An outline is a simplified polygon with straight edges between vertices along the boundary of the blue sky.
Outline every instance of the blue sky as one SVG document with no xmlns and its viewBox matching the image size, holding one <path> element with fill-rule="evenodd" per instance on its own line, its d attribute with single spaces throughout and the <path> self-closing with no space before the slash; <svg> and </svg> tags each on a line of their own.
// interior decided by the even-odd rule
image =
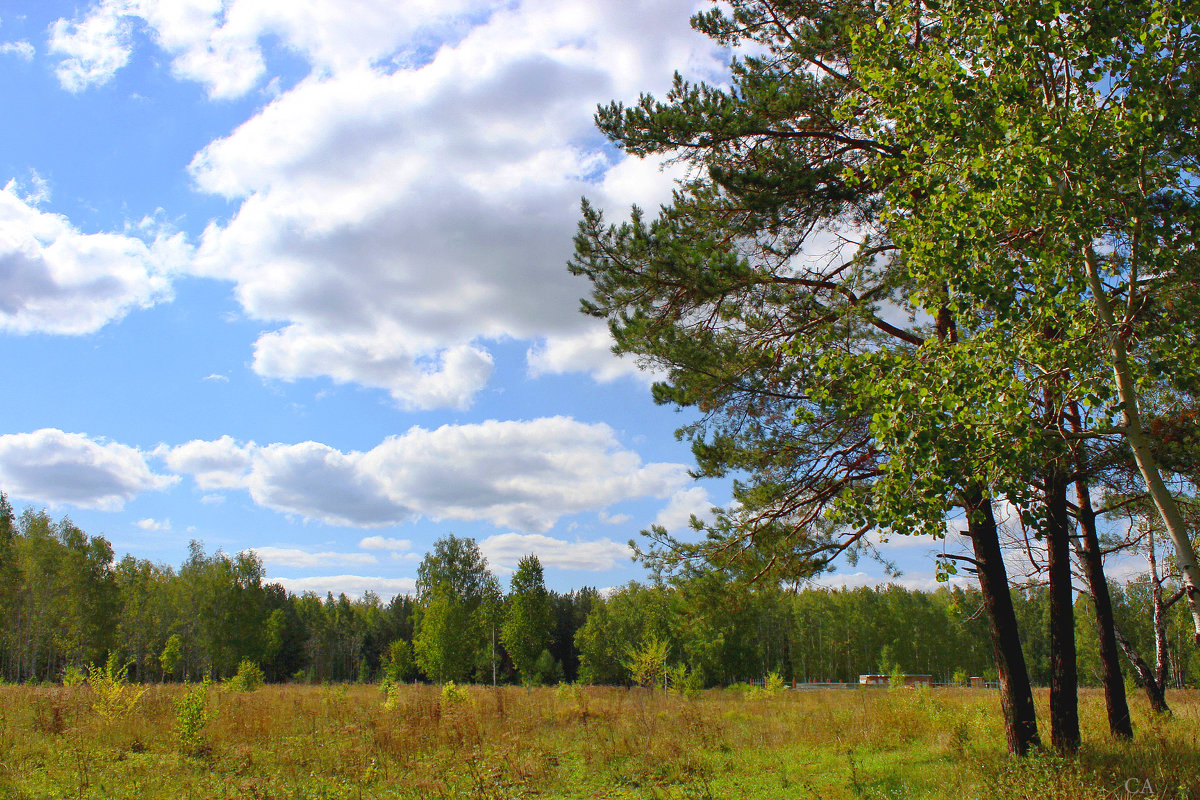
<svg viewBox="0 0 1200 800">
<path fill-rule="evenodd" d="M 0 5 L 0 87 L 8 121 L 0 129 L 0 342 L 7 370 L 0 401 L 0 484 L 17 506 L 44 507 L 110 539 L 117 552 L 178 565 L 193 537 L 227 552 L 255 549 L 271 578 L 296 591 L 409 592 L 421 555 L 447 531 L 476 538 L 502 577 L 528 551 L 541 556 L 552 589 L 611 586 L 642 575 L 624 544 L 653 522 L 680 530 L 690 515 L 728 501 L 727 485 L 689 479 L 690 452 L 672 433 L 687 418 L 649 401 L 649 377 L 610 355 L 606 330 L 577 311 L 587 287 L 565 270 L 581 195 L 618 216 L 633 203 L 652 208 L 668 197 L 677 172 L 616 154 L 591 126 L 595 104 L 664 90 L 676 68 L 692 79 L 720 80 L 728 57 L 687 27 L 696 2 L 302 0 L 103 0 L 97 3 L 11 2 Z M 931 543 L 913 542 L 892 552 L 913 583 L 929 583 Z M 864 561 L 838 580 L 874 583 L 883 571 Z"/>
</svg>

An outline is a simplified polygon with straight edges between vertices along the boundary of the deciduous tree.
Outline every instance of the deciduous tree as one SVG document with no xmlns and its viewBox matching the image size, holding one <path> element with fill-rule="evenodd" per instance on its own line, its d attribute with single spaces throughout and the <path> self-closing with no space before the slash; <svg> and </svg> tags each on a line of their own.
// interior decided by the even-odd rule
<svg viewBox="0 0 1200 800">
<path fill-rule="evenodd" d="M 512 577 L 502 629 L 502 643 L 526 686 L 533 684 L 538 659 L 550 644 L 553 621 L 549 597 L 544 582 L 543 568 L 537 556 L 530 554 L 521 559 Z"/>
</svg>

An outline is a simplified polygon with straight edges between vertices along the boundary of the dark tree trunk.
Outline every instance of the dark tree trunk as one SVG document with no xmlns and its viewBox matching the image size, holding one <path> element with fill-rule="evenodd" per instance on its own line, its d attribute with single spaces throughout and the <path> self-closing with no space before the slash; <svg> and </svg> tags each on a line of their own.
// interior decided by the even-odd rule
<svg viewBox="0 0 1200 800">
<path fill-rule="evenodd" d="M 1078 749 L 1080 738 L 1078 714 L 1078 685 L 1070 559 L 1071 546 L 1066 495 L 1066 476 L 1058 465 L 1052 463 L 1045 476 L 1047 519 L 1044 533 L 1047 547 L 1050 602 L 1050 660 L 1051 674 L 1050 703 L 1051 745 L 1061 753 L 1073 753 Z"/>
<path fill-rule="evenodd" d="M 997 527 L 990 499 L 986 498 L 981 490 L 976 489 L 966 494 L 965 503 L 968 519 L 968 532 L 973 544 L 977 572 L 989 622 L 989 628 L 1000 685 L 1000 696 L 1009 753 L 1023 756 L 1034 746 L 1040 745 L 1032 693 L 997 532 Z"/>
<path fill-rule="evenodd" d="M 1046 545 L 1046 570 L 1050 578 L 1050 744 L 1060 753 L 1072 753 L 1079 749 L 1079 676 L 1075 661 L 1075 611 L 1070 584 L 1070 531 L 1067 515 L 1067 477 L 1055 463 L 1045 473 L 1046 513 L 1045 537 Z"/>
<path fill-rule="evenodd" d="M 1078 506 L 1078 520 L 1082 534 L 1081 560 L 1094 605 L 1107 713 L 1111 736 L 1129 740 L 1134 734 L 1119 659 L 1111 599 L 1103 569 L 1102 555 L 1096 528 L 1096 514 L 1091 504 L 1087 482 L 1081 478 L 1076 483 Z"/>
<path fill-rule="evenodd" d="M 1157 714 L 1171 714 L 1170 710 L 1165 700 L 1165 692 L 1163 687 L 1158 681 L 1153 670 L 1119 629 L 1114 627 L 1114 633 L 1117 643 L 1125 654 L 1143 682 L 1144 689 L 1152 709 Z"/>
</svg>

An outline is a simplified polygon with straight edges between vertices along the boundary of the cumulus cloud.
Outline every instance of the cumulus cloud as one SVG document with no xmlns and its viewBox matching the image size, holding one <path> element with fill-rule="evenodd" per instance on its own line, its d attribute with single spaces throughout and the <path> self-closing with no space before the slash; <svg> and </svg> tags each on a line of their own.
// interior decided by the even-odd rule
<svg viewBox="0 0 1200 800">
<path fill-rule="evenodd" d="M 593 541 L 567 541 L 539 534 L 506 533 L 488 537 L 478 544 L 491 564 L 508 569 L 514 569 L 522 557 L 531 554 L 536 555 L 544 566 L 577 570 L 604 571 L 628 562 L 632 554 L 627 544 L 618 543 L 606 538 Z"/>
<path fill-rule="evenodd" d="M 202 488 L 246 488 L 258 505 L 342 526 L 386 527 L 426 517 L 436 520 L 487 521 L 497 526 L 532 532 L 546 532 L 563 516 L 602 508 L 635 497 L 672 495 L 688 480 L 684 464 L 643 463 L 636 453 L 623 447 L 607 424 L 584 424 L 564 416 L 524 421 L 496 421 L 428 429 L 416 427 L 365 452 L 344 452 L 320 443 L 240 445 L 227 437 L 211 442 L 194 441 L 159 453 L 174 471 L 194 474 Z M 387 550 L 397 541 L 368 536 L 362 547 Z"/>
<path fill-rule="evenodd" d="M 347 454 L 326 445 L 314 442 L 305 442 L 295 445 L 273 444 L 256 450 L 252 469 L 247 482 L 251 497 L 259 504 L 277 511 L 320 520 L 333 525 L 364 527 L 387 527 L 415 518 L 416 514 L 399 499 L 390 496 L 382 476 L 361 467 L 362 454 L 355 452 Z"/>
<path fill-rule="evenodd" d="M 873 546 L 885 551 L 890 549 L 895 550 L 926 549 L 932 551 L 940 551 L 944 548 L 949 552 L 958 552 L 966 541 L 960 534 L 958 529 L 952 525 L 948 525 L 945 538 L 939 538 L 932 535 L 911 535 L 881 534 L 877 532 L 871 532 L 866 535 L 865 541 Z"/>
<path fill-rule="evenodd" d="M 227 489 L 244 487 L 251 464 L 251 456 L 254 446 L 252 442 L 244 446 L 240 445 L 231 437 L 226 435 L 215 441 L 196 440 L 171 448 L 162 445 L 156 452 L 173 472 L 191 474 L 201 490 Z"/>
<path fill-rule="evenodd" d="M 11 495 L 25 499 L 54 505 L 65 504 L 86 508 L 115 511 L 142 492 L 165 489 L 178 480 L 175 476 L 155 474 L 147 464 L 145 454 L 133 447 L 50 428 L 32 432 L 0 436 L 0 485 Z"/>
<path fill-rule="evenodd" d="M 350 575 L 333 575 L 327 576 L 295 578 L 279 577 L 268 577 L 269 582 L 281 584 L 288 592 L 298 594 L 313 592 L 321 596 L 331 593 L 335 596 L 344 593 L 351 599 L 361 598 L 368 591 L 373 592 L 386 602 L 396 595 L 411 595 L 416 593 L 416 584 L 414 578 L 393 578 Z"/>
<path fill-rule="evenodd" d="M 677 532 L 688 528 L 692 515 L 704 520 L 711 521 L 713 504 L 706 490 L 702 487 L 693 487 L 679 490 L 672 496 L 667 506 L 656 515 L 655 524 L 661 526 L 670 532 Z"/>
<path fill-rule="evenodd" d="M 35 195 L 22 197 L 15 181 L 10 181 L 0 193 L 0 330 L 15 333 L 85 334 L 93 332 L 110 322 L 121 319 L 133 308 L 145 308 L 171 297 L 171 275 L 186 263 L 191 253 L 182 235 L 160 235 L 148 243 L 137 237 L 109 233 L 83 234 L 62 216 L 40 210 L 35 204 L 46 194 L 44 185 L 35 185 Z"/>
<path fill-rule="evenodd" d="M 327 376 L 337 383 L 354 383 L 387 389 L 401 406 L 408 409 L 425 409 L 447 407 L 465 408 L 491 375 L 493 363 L 490 353 L 475 346 L 459 345 L 426 356 L 404 334 L 375 333 L 365 336 L 331 336 L 318 334 L 300 325 L 293 325 L 280 331 L 264 334 L 255 344 L 253 366 L 263 376 L 289 380 Z"/>
<path fill-rule="evenodd" d="M 203 83 L 213 97 L 235 97 L 258 85 L 269 74 L 262 42 L 272 41 L 311 64 L 312 73 L 230 134 L 199 151 L 189 168 L 198 188 L 240 203 L 231 220 L 209 225 L 191 270 L 231 281 L 246 314 L 277 325 L 254 344 L 253 368 L 263 376 L 285 380 L 317 378 L 384 389 L 405 409 L 466 408 L 490 378 L 494 362 L 487 343 L 511 339 L 533 340 L 527 361 L 532 375 L 585 371 L 605 381 L 636 373 L 634 363 L 611 356 L 604 331 L 575 310 L 587 286 L 564 270 L 581 195 L 622 212 L 632 201 L 651 206 L 667 197 L 677 172 L 617 154 L 603 142 L 591 123 L 595 104 L 616 97 L 632 100 L 644 88 L 665 89 L 675 67 L 708 78 L 723 72 L 725 56 L 686 24 L 701 0 L 672 0 L 640 7 L 635 18 L 587 0 L 524 0 L 499 6 L 479 0 L 346 0 L 163 2 L 156 0 L 100 0 L 74 19 L 59 19 L 52 28 L 50 51 L 61 56 L 59 79 L 72 91 L 105 82 L 129 59 L 136 26 L 169 55 L 175 76 Z"/>
<path fill-rule="evenodd" d="M 106 0 L 95 7 L 83 18 L 75 20 L 59 19 L 50 27 L 49 53 L 62 56 L 55 72 L 62 87 L 72 92 L 79 92 L 91 86 L 107 83 L 129 60 L 132 50 L 132 28 L 127 14 L 130 4 L 121 0 Z"/>
<path fill-rule="evenodd" d="M 939 582 L 932 573 L 918 573 L 897 577 L 883 577 L 859 571 L 851 574 L 827 573 L 816 577 L 813 582 L 816 586 L 830 588 L 848 589 L 863 588 L 881 588 L 891 585 L 896 585 L 911 591 L 933 592 L 939 587 L 954 586 L 966 588 L 975 584 L 973 579 L 961 575 L 951 576 L 947 582 Z"/>
<path fill-rule="evenodd" d="M 283 379 L 323 377 L 387 390 L 403 408 L 466 407 L 492 374 L 491 340 L 535 340 L 528 362 L 534 375 L 584 369 L 607 381 L 636 370 L 608 354 L 604 331 L 576 311 L 587 286 L 564 269 L 581 194 L 605 206 L 637 201 L 650 205 L 668 197 L 671 180 L 650 163 L 627 167 L 592 128 L 595 103 L 614 97 L 634 98 L 653 74 L 665 85 L 675 65 L 691 63 L 702 71 L 718 64 L 708 44 L 685 24 L 694 3 L 677 0 L 640 9 L 637 24 L 585 0 L 529 0 L 495 10 L 426 60 L 403 66 L 328 57 L 331 69 L 308 76 L 226 137 L 200 150 L 189 167 L 198 188 L 241 203 L 230 221 L 209 226 L 198 250 L 194 271 L 233 282 L 238 299 L 249 316 L 279 324 L 256 342 L 253 366 L 262 375 Z"/>
<path fill-rule="evenodd" d="M 225 0 L 218 2 L 143 0 L 101 0 L 75 19 L 60 19 L 52 26 L 51 51 L 64 56 L 58 70 L 63 86 L 73 91 L 106 82 L 127 63 L 132 49 L 132 25 L 137 20 L 157 46 L 171 56 L 171 71 L 177 78 L 202 83 L 212 98 L 238 98 L 259 84 L 267 73 L 262 41 L 271 38 L 310 63 L 319 74 L 387 60 L 410 63 L 422 49 L 453 34 L 465 23 L 464 16 L 487 11 L 488 4 L 474 0 L 414 0 L 400 4 L 391 0 L 291 0 L 285 4 L 272 0 Z"/>
<path fill-rule="evenodd" d="M 22 40 L 0 43 L 0 55 L 14 55 L 24 61 L 31 62 L 35 54 L 35 50 L 33 46 L 30 42 Z"/>
<path fill-rule="evenodd" d="M 396 553 L 404 553 L 410 551 L 412 547 L 412 540 L 391 538 L 380 536 L 371 536 L 360 539 L 359 547 L 366 550 L 379 550 L 390 551 Z"/>
<path fill-rule="evenodd" d="M 528 350 L 526 356 L 530 377 L 536 377 L 547 374 L 558 374 L 587 371 L 599 382 L 610 382 L 622 377 L 635 376 L 647 384 L 658 378 L 658 374 L 650 370 L 641 371 L 632 357 L 618 357 L 612 353 L 613 340 L 606 326 L 598 325 L 582 333 L 546 337 Z"/>
<path fill-rule="evenodd" d="M 377 564 L 377 558 L 373 555 L 361 553 L 315 552 L 294 548 L 281 548 L 268 546 L 250 548 L 266 566 L 277 566 L 307 568 L 336 564 Z"/>
<path fill-rule="evenodd" d="M 136 522 L 135 525 L 142 530 L 151 531 L 171 531 L 171 523 L 169 519 L 160 520 L 156 520 L 152 518 L 146 518 Z"/>
</svg>

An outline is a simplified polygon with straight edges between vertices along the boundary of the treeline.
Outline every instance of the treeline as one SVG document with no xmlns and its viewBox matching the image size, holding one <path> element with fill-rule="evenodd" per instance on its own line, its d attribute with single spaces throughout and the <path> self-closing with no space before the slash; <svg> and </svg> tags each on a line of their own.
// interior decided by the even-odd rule
<svg viewBox="0 0 1200 800">
<path fill-rule="evenodd" d="M 860 673 L 899 669 L 948 682 L 963 675 L 996 676 L 980 592 L 951 586 L 927 593 L 902 588 L 786 591 L 777 587 L 747 586 L 711 572 L 667 585 L 630 584 L 602 595 L 590 588 L 564 594 L 544 590 L 539 566 L 505 596 L 472 539 L 441 539 L 419 568 L 418 596 L 398 595 L 386 603 L 370 592 L 358 599 L 307 592 L 297 595 L 265 579 L 262 564 L 252 553 L 208 553 L 195 541 L 178 569 L 127 556 L 118 562 L 104 537 L 88 535 L 66 518 L 54 522 L 44 511 L 27 510 L 17 518 L 0 494 L 0 673 L 6 681 L 58 681 L 68 669 L 83 670 L 115 653 L 137 681 L 228 678 L 244 659 L 258 664 L 269 681 L 375 681 L 386 675 L 404 679 L 496 681 L 628 683 L 630 653 L 652 641 L 662 645 L 666 666 L 686 667 L 700 686 L 724 685 L 777 672 L 787 681 L 855 681 Z M 1043 586 L 1012 591 L 1034 683 L 1049 682 L 1048 593 Z M 1124 634 L 1143 652 L 1154 652 L 1150 587 L 1145 579 L 1114 588 L 1114 605 Z M 1175 613 L 1168 626 L 1171 685 L 1197 685 L 1200 661 L 1188 642 L 1187 620 Z M 1085 683 L 1100 680 L 1089 602 L 1083 595 L 1077 605 L 1079 662 Z M 523 651 L 520 670 L 508 650 Z M 545 613 L 528 612 L 543 603 Z"/>
<path fill-rule="evenodd" d="M 997 679 L 981 592 L 977 588 L 943 587 L 929 593 L 893 585 L 879 588 L 786 590 L 748 587 L 706 578 L 665 586 L 627 585 L 598 602 L 576 639 L 581 659 L 581 678 L 594 683 L 626 683 L 629 679 L 626 653 L 651 637 L 668 643 L 669 660 L 699 670 L 705 685 L 725 685 L 777 672 L 786 680 L 852 682 L 862 673 L 900 671 L 932 675 L 936 682 L 949 683 L 966 675 Z M 1044 584 L 1012 589 L 1012 599 L 1021 626 L 1030 678 L 1036 685 L 1049 685 L 1051 673 L 1049 631 L 1050 595 Z M 1154 653 L 1153 615 L 1149 583 L 1144 577 L 1112 588 L 1118 624 L 1137 652 Z M 1182 608 L 1176 608 L 1167 624 L 1170 687 L 1200 686 L 1200 656 L 1191 645 L 1189 621 Z M 1091 600 L 1081 593 L 1076 603 L 1076 637 L 1081 683 L 1100 686 L 1101 670 Z"/>
</svg>

